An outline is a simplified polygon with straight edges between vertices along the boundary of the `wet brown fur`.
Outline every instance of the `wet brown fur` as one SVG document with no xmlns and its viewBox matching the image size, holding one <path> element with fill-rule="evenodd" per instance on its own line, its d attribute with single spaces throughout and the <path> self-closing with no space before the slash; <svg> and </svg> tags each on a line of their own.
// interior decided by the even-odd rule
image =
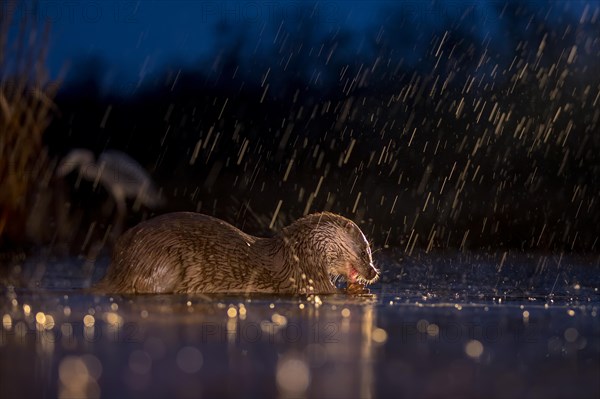
<svg viewBox="0 0 600 399">
<path fill-rule="evenodd" d="M 252 236 L 219 219 L 198 213 L 179 212 L 163 215 L 146 221 L 130 229 L 119 238 L 114 249 L 111 264 L 104 279 L 94 287 L 95 291 L 111 293 L 274 293 L 288 294 L 319 293 L 325 294 L 337 292 L 331 278 L 336 275 L 346 275 L 348 264 L 352 264 L 365 280 L 377 278 L 377 272 L 373 266 L 368 243 L 359 228 L 350 220 L 332 213 L 316 213 L 300 219 L 283 229 L 281 233 L 271 238 L 261 238 Z"/>
</svg>

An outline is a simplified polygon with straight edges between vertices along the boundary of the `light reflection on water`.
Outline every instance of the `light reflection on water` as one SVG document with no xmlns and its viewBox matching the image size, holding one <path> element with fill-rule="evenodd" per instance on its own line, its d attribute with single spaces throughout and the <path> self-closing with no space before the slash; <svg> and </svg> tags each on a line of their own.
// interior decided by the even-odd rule
<svg viewBox="0 0 600 399">
<path fill-rule="evenodd" d="M 511 263 L 503 264 L 503 274 L 499 274 L 494 263 L 457 262 L 429 256 L 386 265 L 383 282 L 373 288 L 374 297 L 350 297 L 343 295 L 325 297 L 221 296 L 195 295 L 92 296 L 68 286 L 80 287 L 90 275 L 73 260 L 66 266 L 49 262 L 39 284 L 3 285 L 1 306 L 0 369 L 3 381 L 0 397 L 33 396 L 84 397 L 144 396 L 359 397 L 506 396 L 593 397 L 600 393 L 597 381 L 600 370 L 600 328 L 597 266 L 565 261 L 566 276 L 532 275 L 511 270 Z M 39 277 L 39 262 L 32 262 Z M 29 273 L 26 264 L 20 274 Z"/>
</svg>

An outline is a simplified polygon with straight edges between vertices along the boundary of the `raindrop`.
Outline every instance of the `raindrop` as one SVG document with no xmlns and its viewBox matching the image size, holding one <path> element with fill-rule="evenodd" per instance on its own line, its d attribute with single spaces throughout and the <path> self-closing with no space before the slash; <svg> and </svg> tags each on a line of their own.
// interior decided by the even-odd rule
<svg viewBox="0 0 600 399">
<path fill-rule="evenodd" d="M 287 355 L 280 359 L 277 366 L 276 378 L 279 389 L 288 394 L 298 396 L 303 395 L 306 391 L 310 383 L 310 371 L 305 361 L 293 355 Z"/>
<path fill-rule="evenodd" d="M 468 356 L 472 358 L 477 359 L 481 356 L 484 350 L 483 344 L 480 341 L 476 340 L 470 340 L 465 346 L 465 352 Z"/>
<path fill-rule="evenodd" d="M 132 372 L 142 375 L 150 372 L 152 365 L 152 359 L 148 353 L 144 351 L 140 350 L 136 350 L 131 353 L 129 357 L 129 367 Z"/>
<path fill-rule="evenodd" d="M 198 372 L 202 368 L 203 362 L 203 357 L 201 352 L 196 348 L 191 346 L 187 346 L 180 349 L 177 354 L 176 358 L 176 362 L 179 368 L 184 372 L 188 374 L 193 374 Z"/>
</svg>

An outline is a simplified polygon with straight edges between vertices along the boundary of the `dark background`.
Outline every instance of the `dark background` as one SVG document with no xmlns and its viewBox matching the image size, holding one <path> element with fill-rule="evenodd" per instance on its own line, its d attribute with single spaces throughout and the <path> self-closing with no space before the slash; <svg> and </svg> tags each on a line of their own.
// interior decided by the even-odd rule
<svg viewBox="0 0 600 399">
<path fill-rule="evenodd" d="M 356 220 L 377 247 L 424 248 L 499 249 L 599 251 L 600 215 L 598 204 L 600 135 L 597 128 L 600 115 L 600 3 L 593 1 L 523 2 L 467 1 L 397 2 L 224 2 L 139 2 L 85 3 L 69 17 L 55 17 L 49 67 L 54 74 L 66 65 L 65 79 L 56 100 L 59 110 L 45 137 L 51 157 L 60 157 L 73 147 L 91 148 L 96 154 L 110 148 L 123 150 L 140 162 L 150 173 L 170 203 L 158 213 L 175 210 L 196 210 L 220 217 L 254 234 L 266 234 L 277 205 L 282 201 L 273 230 L 310 211 L 331 210 Z M 71 188 L 75 207 L 82 207 L 94 221 L 102 192 L 91 195 L 91 187 Z M 131 215 L 130 224 L 153 213 L 142 212 Z M 89 14 L 96 4 L 101 13 Z"/>
</svg>

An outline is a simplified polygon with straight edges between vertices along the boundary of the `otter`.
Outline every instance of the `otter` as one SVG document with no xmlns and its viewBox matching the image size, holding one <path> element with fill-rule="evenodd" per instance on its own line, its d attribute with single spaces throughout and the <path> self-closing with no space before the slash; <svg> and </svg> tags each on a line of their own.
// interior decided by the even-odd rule
<svg viewBox="0 0 600 399">
<path fill-rule="evenodd" d="M 360 228 L 352 221 L 339 215 L 327 212 L 311 214 L 299 219 L 271 238 L 254 237 L 219 219 L 199 213 L 177 212 L 162 215 L 143 222 L 128 230 L 117 240 L 106 276 L 94 287 L 96 292 L 117 293 L 207 293 L 330 294 L 338 291 L 334 283 L 341 275 L 353 286 L 370 284 L 378 279 L 379 273 L 373 263 L 370 246 Z"/>
</svg>

